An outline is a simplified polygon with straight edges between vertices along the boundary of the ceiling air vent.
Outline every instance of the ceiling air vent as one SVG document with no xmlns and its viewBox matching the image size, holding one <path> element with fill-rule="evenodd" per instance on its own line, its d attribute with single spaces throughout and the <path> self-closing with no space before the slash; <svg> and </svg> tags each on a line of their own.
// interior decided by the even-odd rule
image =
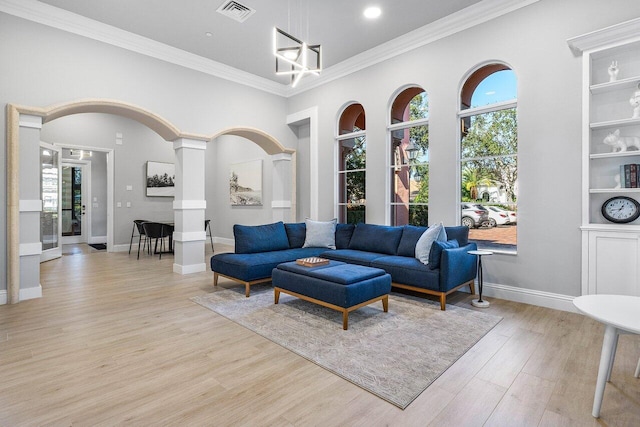
<svg viewBox="0 0 640 427">
<path fill-rule="evenodd" d="M 217 12 L 223 15 L 242 23 L 248 19 L 256 11 L 249 7 L 239 3 L 233 0 L 230 0 L 223 3 L 217 10 Z"/>
</svg>

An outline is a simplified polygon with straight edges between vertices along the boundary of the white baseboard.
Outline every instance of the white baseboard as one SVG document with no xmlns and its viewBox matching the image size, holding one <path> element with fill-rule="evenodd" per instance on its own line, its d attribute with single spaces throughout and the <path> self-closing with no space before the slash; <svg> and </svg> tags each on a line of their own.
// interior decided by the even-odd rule
<svg viewBox="0 0 640 427">
<path fill-rule="evenodd" d="M 490 283 L 484 283 L 483 288 L 483 296 L 491 297 L 538 306 L 565 311 L 577 313 L 578 312 L 572 302 L 575 297 L 566 295 L 509 286 Z M 478 287 L 476 283 L 476 294 L 478 291 Z"/>
<path fill-rule="evenodd" d="M 31 299 L 40 298 L 42 297 L 42 287 L 40 284 L 37 286 L 24 289 L 20 289 L 19 296 L 20 301 L 23 301 Z"/>
<path fill-rule="evenodd" d="M 42 287 L 40 284 L 37 286 L 24 289 L 20 289 L 19 294 L 19 301 L 25 301 L 31 299 L 42 298 Z M 6 305 L 8 302 L 7 290 L 0 290 L 0 305 Z"/>
<path fill-rule="evenodd" d="M 206 271 L 207 266 L 206 263 L 189 265 L 180 265 L 173 263 L 173 272 L 184 275 Z"/>
<path fill-rule="evenodd" d="M 234 239 L 218 237 L 214 237 L 214 243 L 218 243 L 233 246 L 235 246 L 235 241 Z"/>
<path fill-rule="evenodd" d="M 116 245 L 112 245 L 111 250 L 111 252 L 128 252 L 129 250 L 129 245 L 125 244 L 120 244 Z M 131 248 L 133 254 L 134 250 L 137 254 L 137 244 L 134 244 Z"/>
</svg>

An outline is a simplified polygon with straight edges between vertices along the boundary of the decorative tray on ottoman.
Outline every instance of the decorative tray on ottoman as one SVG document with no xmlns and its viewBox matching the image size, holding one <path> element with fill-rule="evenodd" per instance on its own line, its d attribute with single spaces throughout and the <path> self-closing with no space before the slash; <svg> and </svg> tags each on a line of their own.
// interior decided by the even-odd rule
<svg viewBox="0 0 640 427">
<path fill-rule="evenodd" d="M 306 258 L 297 259 L 296 264 L 308 267 L 313 267 L 325 265 L 329 264 L 329 260 L 324 258 L 316 257 L 310 257 Z"/>
</svg>

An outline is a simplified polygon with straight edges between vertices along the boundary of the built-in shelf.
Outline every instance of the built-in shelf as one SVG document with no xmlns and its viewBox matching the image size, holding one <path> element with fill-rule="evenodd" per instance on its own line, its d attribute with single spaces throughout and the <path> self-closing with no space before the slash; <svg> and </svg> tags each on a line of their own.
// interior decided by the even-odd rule
<svg viewBox="0 0 640 427">
<path fill-rule="evenodd" d="M 590 159 L 601 159 L 616 158 L 627 157 L 640 156 L 640 150 L 630 150 L 632 151 L 618 152 L 602 153 L 590 154 Z"/>
<path fill-rule="evenodd" d="M 611 194 L 632 193 L 640 193 L 640 188 L 613 188 L 609 189 L 591 189 L 588 191 L 592 194 L 606 194 L 610 193 Z"/>
<path fill-rule="evenodd" d="M 592 94 L 598 94 L 614 90 L 633 88 L 637 86 L 640 82 L 640 76 L 636 76 L 634 77 L 628 78 L 620 80 L 613 82 L 609 82 L 597 84 L 590 86 L 590 90 Z"/>
<path fill-rule="evenodd" d="M 625 152 L 614 152 L 613 147 L 604 144 L 605 135 L 620 128 L 623 135 L 640 136 L 640 118 L 631 118 L 633 113 L 628 99 L 635 94 L 640 78 L 640 18 L 569 39 L 569 45 L 582 53 L 583 77 L 582 117 L 583 121 L 582 154 L 582 264 L 582 294 L 600 294 L 640 295 L 640 218 L 625 224 L 609 222 L 602 213 L 602 206 L 609 199 L 615 197 L 626 197 L 640 202 L 640 188 L 610 188 L 624 183 L 625 177 L 623 166 L 627 164 L 640 164 L 640 151 L 631 146 Z M 613 62 L 617 64 L 622 78 L 614 82 L 609 82 L 609 68 Z M 605 118 L 617 118 L 614 120 L 601 120 Z"/>
<path fill-rule="evenodd" d="M 602 129 L 617 127 L 623 127 L 627 126 L 640 125 L 640 118 L 628 118 L 626 119 L 621 119 L 599 122 L 591 123 L 590 126 L 591 130 Z"/>
</svg>

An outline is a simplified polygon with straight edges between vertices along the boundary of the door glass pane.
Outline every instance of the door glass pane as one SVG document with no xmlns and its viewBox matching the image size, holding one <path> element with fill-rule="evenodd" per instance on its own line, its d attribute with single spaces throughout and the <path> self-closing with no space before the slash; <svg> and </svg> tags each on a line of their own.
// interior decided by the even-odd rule
<svg viewBox="0 0 640 427">
<path fill-rule="evenodd" d="M 58 153 L 52 150 L 40 147 L 41 171 L 41 187 L 43 206 L 41 214 L 41 231 L 40 236 L 43 250 L 53 249 L 59 247 L 58 234 L 58 188 L 59 184 L 58 169 Z"/>
<path fill-rule="evenodd" d="M 81 235 L 82 207 L 82 171 L 81 167 L 63 166 L 62 173 L 62 236 L 77 236 Z"/>
</svg>

